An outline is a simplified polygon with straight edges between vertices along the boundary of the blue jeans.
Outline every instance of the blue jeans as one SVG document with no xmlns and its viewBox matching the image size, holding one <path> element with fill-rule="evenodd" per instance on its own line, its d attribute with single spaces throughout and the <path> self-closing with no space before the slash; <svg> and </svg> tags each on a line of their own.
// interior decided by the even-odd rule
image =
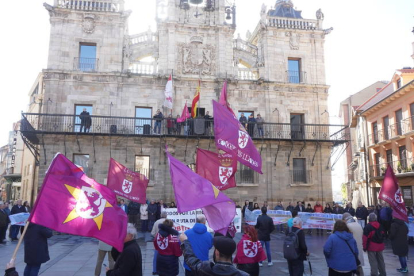
<svg viewBox="0 0 414 276">
<path fill-rule="evenodd" d="M 153 227 L 155 223 L 155 221 L 149 220 L 149 231 L 152 231 Z"/>
<path fill-rule="evenodd" d="M 39 271 L 41 266 L 41 264 L 27 264 L 24 271 L 24 276 L 38 276 Z"/>
<path fill-rule="evenodd" d="M 404 256 L 405 257 L 399 256 L 399 260 L 401 265 L 401 268 L 407 268 L 407 258 L 408 257 Z"/>
<path fill-rule="evenodd" d="M 262 126 L 258 126 L 258 129 L 259 137 L 263 137 L 264 136 L 263 127 Z"/>
<path fill-rule="evenodd" d="M 18 233 L 19 235 L 20 226 L 16 225 L 11 225 L 10 229 L 11 233 L 11 238 L 13 239 L 17 239 Z"/>
<path fill-rule="evenodd" d="M 268 263 L 269 262 L 273 261 L 271 259 L 270 243 L 270 241 L 260 241 L 262 245 L 263 248 L 266 247 L 266 254 L 268 259 Z M 262 263 L 261 261 L 260 263 Z"/>
<path fill-rule="evenodd" d="M 158 251 L 154 249 L 153 265 L 153 272 L 157 273 L 155 272 L 157 272 L 157 267 L 156 269 L 157 265 L 157 261 Z"/>
<path fill-rule="evenodd" d="M 141 220 L 141 231 L 143 232 L 147 232 L 148 230 L 148 220 Z"/>
<path fill-rule="evenodd" d="M 156 121 L 155 124 L 154 129 L 154 133 L 157 133 L 157 127 L 158 129 L 158 134 L 160 134 L 161 126 L 161 122 L 160 121 Z"/>
<path fill-rule="evenodd" d="M 279 232 L 283 232 L 284 230 L 284 225 L 283 224 L 280 224 L 276 225 L 276 230 Z"/>
</svg>

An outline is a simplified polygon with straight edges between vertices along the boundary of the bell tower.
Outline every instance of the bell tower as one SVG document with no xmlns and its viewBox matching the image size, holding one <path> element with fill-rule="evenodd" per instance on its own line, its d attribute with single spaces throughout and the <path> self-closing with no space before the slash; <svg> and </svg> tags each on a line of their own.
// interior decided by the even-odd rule
<svg viewBox="0 0 414 276">
<path fill-rule="evenodd" d="M 236 25 L 236 6 L 228 0 L 157 0 L 157 20 L 159 35 L 159 58 L 158 65 L 160 74 L 169 74 L 173 69 L 175 75 L 192 78 L 198 77 L 211 78 L 223 77 L 227 74 L 232 75 L 233 56 L 232 51 L 233 37 Z"/>
</svg>

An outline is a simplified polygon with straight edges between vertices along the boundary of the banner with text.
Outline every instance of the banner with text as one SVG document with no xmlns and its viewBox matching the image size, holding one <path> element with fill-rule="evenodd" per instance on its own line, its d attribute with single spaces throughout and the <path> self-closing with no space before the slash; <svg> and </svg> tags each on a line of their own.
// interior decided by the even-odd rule
<svg viewBox="0 0 414 276">
<path fill-rule="evenodd" d="M 11 225 L 24 226 L 25 226 L 26 222 L 30 215 L 30 213 L 17 213 L 19 214 L 10 215 L 9 217 Z"/>
<path fill-rule="evenodd" d="M 332 230 L 334 225 L 335 221 L 342 219 L 342 215 L 340 214 L 311 213 L 299 212 L 298 214 L 303 222 L 302 229 L 323 229 Z M 271 217 L 275 225 L 286 224 L 291 217 L 291 211 L 273 210 L 268 210 L 267 215 Z M 245 216 L 245 223 L 252 225 L 256 225 L 257 217 L 261 214 L 261 210 L 255 210 Z"/>
<path fill-rule="evenodd" d="M 196 222 L 196 216 L 203 213 L 201 209 L 199 209 L 182 213 L 178 213 L 177 209 L 175 208 L 167 208 L 166 210 L 167 214 L 167 218 L 173 221 L 174 223 L 174 227 L 177 231 L 182 232 L 183 232 L 193 227 Z M 241 210 L 240 208 L 236 208 L 236 215 L 233 221 L 234 224 L 238 233 L 242 232 L 241 231 Z M 208 220 L 206 224 L 206 225 L 209 232 L 213 232 L 213 231 L 208 225 Z"/>
</svg>

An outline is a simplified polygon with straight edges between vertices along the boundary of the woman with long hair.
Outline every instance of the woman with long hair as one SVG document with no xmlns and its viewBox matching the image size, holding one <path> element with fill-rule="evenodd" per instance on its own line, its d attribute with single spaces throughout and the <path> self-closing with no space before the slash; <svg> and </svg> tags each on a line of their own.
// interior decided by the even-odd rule
<svg viewBox="0 0 414 276">
<path fill-rule="evenodd" d="M 259 203 L 254 203 L 254 205 L 253 209 L 256 210 L 260 210 L 260 208 L 258 204 Z"/>
<path fill-rule="evenodd" d="M 324 209 L 324 213 L 332 213 L 333 211 L 329 203 L 326 203 L 326 205 Z"/>
<path fill-rule="evenodd" d="M 237 253 L 234 262 L 237 266 L 238 269 L 244 271 L 248 273 L 252 276 L 259 276 L 259 262 L 260 262 L 266 259 L 266 255 L 258 238 L 257 230 L 251 225 L 246 225 L 244 228 L 244 234 L 239 242 L 237 246 Z"/>
<path fill-rule="evenodd" d="M 352 276 L 353 272 L 356 271 L 357 267 L 358 251 L 357 244 L 352 234 L 344 221 L 340 220 L 337 220 L 334 226 L 333 233 L 329 237 L 324 246 L 324 253 L 329 269 L 329 276 Z"/>
<path fill-rule="evenodd" d="M 173 222 L 167 218 L 163 223 L 159 225 L 159 231 L 155 237 L 153 242 L 154 246 L 158 253 L 157 259 L 157 263 L 156 267 L 158 275 L 163 276 L 175 276 L 179 274 L 179 262 L 178 258 L 182 255 L 182 251 L 181 251 L 178 237 L 179 233 L 173 228 Z"/>
</svg>

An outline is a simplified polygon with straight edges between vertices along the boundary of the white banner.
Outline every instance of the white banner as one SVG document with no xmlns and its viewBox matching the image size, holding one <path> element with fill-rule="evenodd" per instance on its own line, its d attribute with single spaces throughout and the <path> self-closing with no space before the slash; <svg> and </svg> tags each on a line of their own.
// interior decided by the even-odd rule
<svg viewBox="0 0 414 276">
<path fill-rule="evenodd" d="M 30 215 L 30 213 L 17 213 L 19 214 L 10 215 L 9 218 L 11 222 L 11 225 L 25 226 L 26 222 Z"/>
<path fill-rule="evenodd" d="M 176 208 L 167 208 L 166 210 L 167 214 L 167 218 L 174 222 L 174 228 L 180 233 L 185 231 L 191 228 L 195 225 L 197 215 L 203 214 L 202 210 L 200 209 L 195 210 L 182 213 L 178 213 Z M 233 221 L 234 224 L 238 233 L 242 232 L 241 231 L 241 209 L 236 207 L 236 215 Z M 209 232 L 214 232 L 208 225 L 208 220 L 206 225 Z"/>
<path fill-rule="evenodd" d="M 302 229 L 323 229 L 332 230 L 334 225 L 335 221 L 342 219 L 342 215 L 340 214 L 311 213 L 299 212 L 298 215 L 303 221 Z M 267 215 L 271 217 L 275 225 L 285 224 L 291 217 L 291 211 L 273 210 L 268 210 Z M 252 225 L 256 225 L 257 217 L 261 214 L 261 210 L 255 210 L 251 211 L 247 210 L 245 217 L 245 223 Z"/>
</svg>

